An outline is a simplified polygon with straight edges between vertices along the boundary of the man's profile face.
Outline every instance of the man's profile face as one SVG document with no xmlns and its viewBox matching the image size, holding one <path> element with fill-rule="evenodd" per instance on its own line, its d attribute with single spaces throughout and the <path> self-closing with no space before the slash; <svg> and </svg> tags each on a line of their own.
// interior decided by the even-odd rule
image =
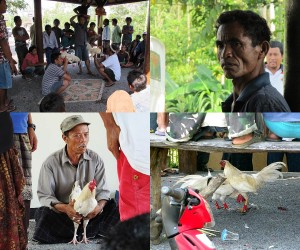
<svg viewBox="0 0 300 250">
<path fill-rule="evenodd" d="M 84 124 L 80 124 L 76 126 L 71 130 L 70 130 L 67 136 L 63 135 L 63 138 L 67 145 L 67 152 L 69 153 L 78 154 L 82 154 L 86 151 L 88 142 L 89 142 L 89 132 L 88 125 Z"/>
<path fill-rule="evenodd" d="M 283 57 L 281 53 L 279 48 L 277 47 L 275 48 L 270 48 L 268 52 L 266 57 L 267 63 L 267 68 L 275 70 L 277 70 L 279 69 L 282 62 Z"/>
<path fill-rule="evenodd" d="M 223 70 L 226 77 L 230 79 L 235 79 L 240 77 L 244 77 L 251 74 L 258 65 L 259 53 L 261 49 L 260 45 L 253 47 L 251 38 L 244 35 L 244 28 L 237 22 L 231 22 L 233 23 L 224 24 L 220 26 L 217 32 L 217 39 L 216 43 L 217 47 L 217 54 L 219 62 Z"/>
</svg>

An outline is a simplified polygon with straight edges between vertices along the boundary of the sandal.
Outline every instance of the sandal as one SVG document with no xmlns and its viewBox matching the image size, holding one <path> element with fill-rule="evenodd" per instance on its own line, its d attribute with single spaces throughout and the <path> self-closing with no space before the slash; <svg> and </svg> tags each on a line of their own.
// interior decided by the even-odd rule
<svg viewBox="0 0 300 250">
<path fill-rule="evenodd" d="M 8 105 L 10 106 L 7 106 L 6 112 L 11 112 L 16 110 L 16 106 L 12 105 Z"/>
<path fill-rule="evenodd" d="M 233 143 L 231 144 L 233 148 L 235 148 L 242 149 L 247 147 L 252 144 L 259 142 L 262 142 L 263 140 L 262 135 L 258 134 L 254 132 L 252 139 L 244 143 L 240 144 L 233 144 Z"/>
<path fill-rule="evenodd" d="M 112 83 L 108 84 L 110 83 L 105 84 L 105 87 L 110 87 L 114 85 L 115 83 L 114 82 Z"/>
</svg>

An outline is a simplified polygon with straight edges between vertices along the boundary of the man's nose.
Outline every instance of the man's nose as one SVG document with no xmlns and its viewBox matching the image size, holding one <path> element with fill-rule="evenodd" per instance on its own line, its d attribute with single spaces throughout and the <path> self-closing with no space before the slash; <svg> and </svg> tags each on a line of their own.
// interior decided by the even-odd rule
<svg viewBox="0 0 300 250">
<path fill-rule="evenodd" d="M 225 58 L 233 56 L 232 55 L 232 46 L 231 48 L 230 44 L 224 44 L 223 51 L 222 49 L 221 57 Z"/>
</svg>

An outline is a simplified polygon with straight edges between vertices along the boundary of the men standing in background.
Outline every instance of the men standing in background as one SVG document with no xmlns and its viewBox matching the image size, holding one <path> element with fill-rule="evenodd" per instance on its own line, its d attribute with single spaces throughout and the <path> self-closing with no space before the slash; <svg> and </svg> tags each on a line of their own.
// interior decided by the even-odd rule
<svg viewBox="0 0 300 250">
<path fill-rule="evenodd" d="M 76 15 L 72 17 L 71 16 L 70 22 L 72 27 L 74 27 L 75 54 L 76 56 L 80 58 L 80 60 L 85 61 L 85 64 L 87 69 L 87 73 L 91 75 L 93 75 L 93 74 L 90 69 L 90 63 L 88 51 L 86 46 L 87 42 L 87 26 L 89 22 L 90 16 L 86 15 Z M 79 70 L 78 74 L 82 74 L 82 70 L 81 61 L 78 63 L 79 69 Z M 74 21 L 77 16 L 77 18 L 78 22 L 76 24 Z"/>
<path fill-rule="evenodd" d="M 35 19 L 33 16 L 32 21 L 33 19 L 33 23 L 30 27 L 30 34 L 31 46 L 35 46 L 36 45 L 35 32 L 35 25 L 34 21 L 35 23 Z"/>
<path fill-rule="evenodd" d="M 22 25 L 22 20 L 20 16 L 15 16 L 14 18 L 15 26 L 12 30 L 12 33 L 14 37 L 15 41 L 15 50 L 17 54 L 18 58 L 19 68 L 19 70 L 22 74 L 23 75 L 21 67 L 22 67 L 23 61 L 23 60 L 28 52 L 26 41 L 29 39 L 29 36 L 25 28 L 20 26 Z"/>
<path fill-rule="evenodd" d="M 102 33 L 102 41 L 103 49 L 106 48 L 108 48 L 110 45 L 110 32 L 109 21 L 108 19 L 104 19 L 103 24 L 104 25 Z"/>
<path fill-rule="evenodd" d="M 270 48 L 266 56 L 266 60 L 265 71 L 269 73 L 271 85 L 277 89 L 279 93 L 283 95 L 284 93 L 284 77 L 282 61 L 283 59 L 283 45 L 281 42 L 277 41 L 271 41 L 270 44 Z"/>
<path fill-rule="evenodd" d="M 114 45 L 114 46 L 119 48 L 121 43 L 121 38 L 122 32 L 119 26 L 118 24 L 117 26 L 117 19 L 113 18 L 112 21 L 113 28 L 112 35 L 112 45 Z"/>
</svg>

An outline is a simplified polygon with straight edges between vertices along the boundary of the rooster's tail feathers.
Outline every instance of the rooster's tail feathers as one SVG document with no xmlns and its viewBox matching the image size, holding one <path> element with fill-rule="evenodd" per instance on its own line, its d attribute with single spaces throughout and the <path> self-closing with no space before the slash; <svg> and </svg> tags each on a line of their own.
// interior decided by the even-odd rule
<svg viewBox="0 0 300 250">
<path fill-rule="evenodd" d="M 260 185 L 261 184 L 264 182 L 272 182 L 276 180 L 277 179 L 282 179 L 283 177 L 282 173 L 279 171 L 278 170 L 282 169 L 283 166 L 286 167 L 286 164 L 282 162 L 275 162 L 271 164 L 262 169 L 255 177 L 257 177 L 256 178 Z"/>
</svg>

